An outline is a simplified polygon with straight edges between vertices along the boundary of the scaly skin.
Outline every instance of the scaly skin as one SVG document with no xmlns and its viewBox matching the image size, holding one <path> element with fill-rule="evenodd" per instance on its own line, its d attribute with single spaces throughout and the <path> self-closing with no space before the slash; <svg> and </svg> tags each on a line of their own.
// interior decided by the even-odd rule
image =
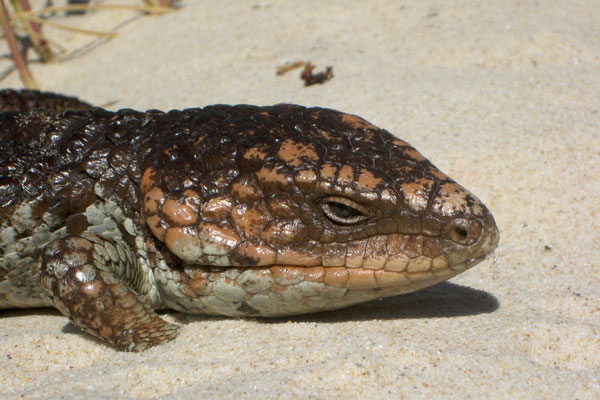
<svg viewBox="0 0 600 400">
<path fill-rule="evenodd" d="M 492 215 L 478 199 L 432 165 L 410 145 L 358 117 L 332 110 L 281 104 L 269 107 L 219 105 L 166 113 L 125 110 L 109 112 L 63 96 L 39 92 L 0 90 L 0 110 L 19 109 L 0 116 L 0 308 L 54 306 L 84 330 L 124 350 L 140 351 L 176 337 L 179 328 L 160 319 L 152 310 L 163 307 L 190 313 L 272 317 L 336 309 L 375 299 L 409 292 L 443 281 L 478 263 L 497 246 L 499 234 Z"/>
</svg>

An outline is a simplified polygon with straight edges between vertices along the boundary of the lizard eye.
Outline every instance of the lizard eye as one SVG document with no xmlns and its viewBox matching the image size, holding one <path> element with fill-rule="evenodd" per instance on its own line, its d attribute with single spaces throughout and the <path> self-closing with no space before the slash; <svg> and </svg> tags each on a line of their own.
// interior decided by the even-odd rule
<svg viewBox="0 0 600 400">
<path fill-rule="evenodd" d="M 342 225 L 353 225 L 364 221 L 369 218 L 370 214 L 368 209 L 352 200 L 341 197 L 330 196 L 321 200 L 320 205 L 325 217 L 334 223 Z"/>
</svg>

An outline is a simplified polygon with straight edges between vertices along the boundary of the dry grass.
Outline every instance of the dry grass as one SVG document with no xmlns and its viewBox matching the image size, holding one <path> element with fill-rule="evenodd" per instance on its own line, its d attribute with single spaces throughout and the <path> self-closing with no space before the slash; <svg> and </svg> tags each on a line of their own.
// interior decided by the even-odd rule
<svg viewBox="0 0 600 400">
<path fill-rule="evenodd" d="M 127 4 L 123 1 L 112 3 L 102 3 L 88 2 L 84 4 L 69 4 L 36 8 L 31 6 L 28 0 L 10 0 L 8 5 L 4 0 L 0 0 L 0 22 L 13 63 L 12 68 L 0 75 L 0 79 L 15 70 L 19 73 L 24 84 L 28 88 L 37 88 L 37 84 L 28 67 L 27 48 L 32 47 L 39 62 L 55 62 L 79 55 L 116 36 L 118 28 L 128 21 L 143 15 L 158 15 L 173 11 L 176 1 L 162 0 L 142 0 L 140 4 Z M 129 17 L 107 30 L 96 30 L 82 27 L 83 23 L 87 25 L 89 21 L 82 20 L 81 16 L 96 13 L 112 12 L 130 12 Z M 61 35 L 56 33 L 61 31 L 77 35 L 84 35 L 92 38 L 85 41 L 83 45 L 68 49 L 61 43 Z M 55 35 L 47 33 L 51 30 Z"/>
</svg>

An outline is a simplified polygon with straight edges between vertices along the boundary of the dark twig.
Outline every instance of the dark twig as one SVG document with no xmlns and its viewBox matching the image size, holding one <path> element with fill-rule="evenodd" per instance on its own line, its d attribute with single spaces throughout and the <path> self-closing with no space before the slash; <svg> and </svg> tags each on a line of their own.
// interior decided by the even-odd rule
<svg viewBox="0 0 600 400">
<path fill-rule="evenodd" d="M 53 60 L 55 56 L 50 47 L 49 43 L 44 37 L 40 26 L 37 22 L 29 20 L 21 16 L 21 12 L 26 12 L 32 10 L 28 0 L 13 0 L 13 6 L 17 12 L 17 18 L 20 19 L 27 32 L 29 37 L 31 40 L 33 45 L 43 61 L 45 62 Z"/>
<path fill-rule="evenodd" d="M 27 66 L 27 64 L 19 47 L 11 26 L 8 16 L 7 8 L 6 8 L 4 0 L 0 0 L 0 23 L 4 32 L 15 66 L 21 77 L 25 86 L 32 89 L 37 88 L 37 85 L 32 76 Z"/>
</svg>

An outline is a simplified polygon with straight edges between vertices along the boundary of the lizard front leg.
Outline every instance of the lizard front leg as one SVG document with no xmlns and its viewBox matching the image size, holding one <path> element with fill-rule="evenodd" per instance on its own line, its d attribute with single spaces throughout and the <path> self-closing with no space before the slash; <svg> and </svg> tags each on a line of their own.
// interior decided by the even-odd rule
<svg viewBox="0 0 600 400">
<path fill-rule="evenodd" d="M 70 236 L 50 242 L 45 248 L 42 257 L 41 283 L 47 295 L 53 300 L 55 307 L 71 320 L 75 325 L 125 351 L 142 351 L 148 348 L 173 339 L 179 333 L 179 327 L 162 320 L 149 306 L 142 302 L 133 288 L 143 278 L 130 273 L 135 269 L 135 260 L 130 249 L 109 239 L 95 235 L 84 233 L 80 236 Z"/>
</svg>

